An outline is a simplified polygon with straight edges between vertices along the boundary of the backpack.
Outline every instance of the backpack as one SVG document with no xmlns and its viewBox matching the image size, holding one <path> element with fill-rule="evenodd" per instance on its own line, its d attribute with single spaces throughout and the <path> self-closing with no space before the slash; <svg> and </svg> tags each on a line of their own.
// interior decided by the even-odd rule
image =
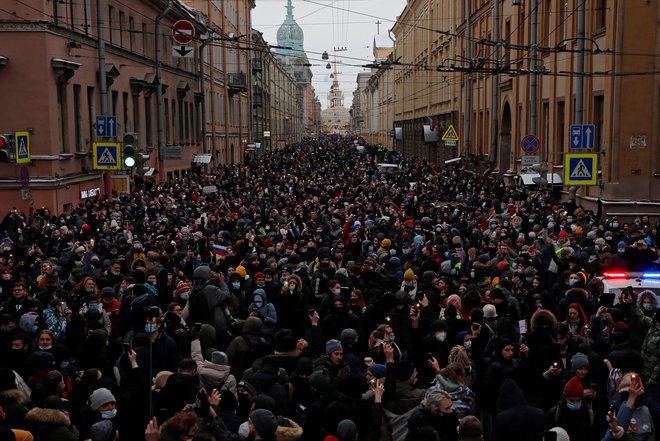
<svg viewBox="0 0 660 441">
<path fill-rule="evenodd" d="M 212 311 L 210 311 L 205 294 L 206 285 L 201 286 L 196 285 L 190 295 L 188 306 L 189 312 L 189 322 L 194 323 L 210 324 L 212 316 L 211 318 Z"/>
</svg>

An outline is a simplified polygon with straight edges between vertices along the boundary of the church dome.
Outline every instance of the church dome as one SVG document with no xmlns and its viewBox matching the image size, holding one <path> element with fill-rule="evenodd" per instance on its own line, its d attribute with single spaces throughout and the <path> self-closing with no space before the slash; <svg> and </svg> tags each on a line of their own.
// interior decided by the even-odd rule
<svg viewBox="0 0 660 441">
<path fill-rule="evenodd" d="M 304 34 L 302 29 L 296 22 L 293 16 L 293 7 L 290 0 L 287 1 L 287 15 L 283 23 L 278 30 L 277 37 L 278 46 L 291 47 L 293 50 L 285 50 L 285 52 L 303 52 L 304 40 Z"/>
</svg>

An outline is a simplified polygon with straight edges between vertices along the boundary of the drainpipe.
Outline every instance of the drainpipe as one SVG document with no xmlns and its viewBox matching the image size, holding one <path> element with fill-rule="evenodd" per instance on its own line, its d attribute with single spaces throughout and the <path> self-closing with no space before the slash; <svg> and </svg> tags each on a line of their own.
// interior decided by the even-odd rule
<svg viewBox="0 0 660 441">
<path fill-rule="evenodd" d="M 157 154 L 160 170 L 164 172 L 163 161 L 160 156 L 160 148 L 166 144 L 165 133 L 164 97 L 161 82 L 162 84 L 161 51 L 162 43 L 161 20 L 169 13 L 173 6 L 173 0 L 168 0 L 167 6 L 165 8 L 155 19 L 155 60 L 156 74 L 157 96 L 157 139 L 158 145 Z"/>
<path fill-rule="evenodd" d="M 104 0 L 97 0 L 97 33 L 98 45 L 99 87 L 101 110 L 101 115 L 108 116 L 108 110 L 107 87 L 106 68 L 106 58 L 104 34 L 104 27 L 105 29 L 104 19 L 105 5 Z M 102 174 L 102 178 L 106 197 L 111 198 L 112 196 L 112 179 L 109 171 L 105 170 Z"/>
<path fill-rule="evenodd" d="M 471 154 L 470 149 L 470 137 L 471 123 L 472 101 L 472 85 L 471 72 L 468 71 L 466 81 L 466 101 L 465 120 L 464 143 L 464 154 L 469 159 Z M 466 37 L 465 41 L 466 47 L 466 57 L 470 66 L 472 65 L 472 55 L 471 40 L 472 36 L 471 23 L 471 0 L 465 0 L 466 26 Z M 494 158 L 489 158 L 490 162 L 494 162 Z"/>
</svg>

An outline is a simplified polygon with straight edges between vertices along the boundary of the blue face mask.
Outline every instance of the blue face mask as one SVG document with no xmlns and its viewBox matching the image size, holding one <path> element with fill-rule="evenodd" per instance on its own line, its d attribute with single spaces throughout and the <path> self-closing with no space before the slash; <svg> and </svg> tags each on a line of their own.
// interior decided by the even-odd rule
<svg viewBox="0 0 660 441">
<path fill-rule="evenodd" d="M 580 409 L 581 407 L 581 401 L 579 402 L 570 402 L 570 401 L 566 403 L 568 409 L 574 411 L 576 411 Z"/>
<path fill-rule="evenodd" d="M 98 311 L 100 308 L 100 304 L 96 304 L 98 303 L 94 304 L 88 304 L 88 309 L 91 311 Z"/>
<path fill-rule="evenodd" d="M 156 325 L 151 323 L 147 323 L 146 325 L 145 323 L 145 332 L 149 334 L 155 332 L 156 330 Z"/>
<path fill-rule="evenodd" d="M 37 333 L 39 328 L 38 329 L 38 325 L 33 325 L 31 330 L 33 334 L 36 334 Z"/>
<path fill-rule="evenodd" d="M 108 411 L 101 412 L 101 415 L 102 419 L 111 419 L 115 417 L 117 413 L 117 409 L 116 408 Z"/>
<path fill-rule="evenodd" d="M 235 289 L 240 289 L 240 285 L 241 287 L 240 283 L 232 283 L 232 287 Z"/>
</svg>

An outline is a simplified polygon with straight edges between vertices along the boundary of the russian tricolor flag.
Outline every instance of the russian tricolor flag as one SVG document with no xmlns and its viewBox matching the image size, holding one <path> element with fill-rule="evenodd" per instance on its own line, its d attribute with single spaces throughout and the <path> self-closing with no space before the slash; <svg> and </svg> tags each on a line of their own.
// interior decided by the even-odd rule
<svg viewBox="0 0 660 441">
<path fill-rule="evenodd" d="M 212 247 L 212 254 L 222 256 L 226 256 L 227 254 L 227 248 L 226 246 L 218 245 L 214 244 Z"/>
</svg>

